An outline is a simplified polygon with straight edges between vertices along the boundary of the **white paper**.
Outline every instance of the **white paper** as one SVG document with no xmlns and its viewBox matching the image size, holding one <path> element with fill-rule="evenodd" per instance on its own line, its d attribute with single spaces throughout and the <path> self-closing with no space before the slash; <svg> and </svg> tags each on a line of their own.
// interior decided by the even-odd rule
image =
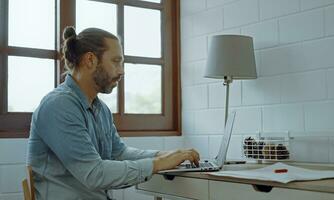
<svg viewBox="0 0 334 200">
<path fill-rule="evenodd" d="M 283 183 L 288 183 L 292 181 L 315 180 L 323 179 L 328 178 L 334 178 L 334 170 L 328 171 L 330 170 L 313 170 L 297 167 L 292 166 L 281 163 L 277 163 L 263 168 L 249 170 L 235 171 L 221 171 L 217 172 L 209 173 L 210 175 L 219 176 L 231 177 L 249 179 L 268 181 L 273 181 Z M 288 171 L 284 173 L 274 173 L 278 169 L 287 169 Z"/>
</svg>

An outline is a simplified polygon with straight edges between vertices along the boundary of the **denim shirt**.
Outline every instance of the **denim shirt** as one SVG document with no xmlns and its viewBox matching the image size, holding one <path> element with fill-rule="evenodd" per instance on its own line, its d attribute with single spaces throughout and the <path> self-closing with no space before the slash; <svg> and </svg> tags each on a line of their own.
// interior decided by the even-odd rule
<svg viewBox="0 0 334 200">
<path fill-rule="evenodd" d="M 102 199 L 107 199 L 106 190 L 128 187 L 146 181 L 151 178 L 153 169 L 153 158 L 159 151 L 149 150 L 140 150 L 135 148 L 127 147 L 122 141 L 118 134 L 114 124 L 111 112 L 105 104 L 96 97 L 91 106 L 87 98 L 71 76 L 67 75 L 65 82 L 60 85 L 45 97 L 44 97 L 39 106 L 33 114 L 32 118 L 28 149 L 27 164 L 32 166 L 35 185 L 36 199 L 60 200 L 91 199 L 97 200 Z"/>
</svg>

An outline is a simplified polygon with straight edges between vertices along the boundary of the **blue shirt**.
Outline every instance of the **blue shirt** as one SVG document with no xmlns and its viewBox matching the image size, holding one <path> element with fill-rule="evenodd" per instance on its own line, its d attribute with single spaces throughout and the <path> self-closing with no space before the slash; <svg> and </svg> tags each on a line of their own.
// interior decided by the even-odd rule
<svg viewBox="0 0 334 200">
<path fill-rule="evenodd" d="M 45 97 L 44 97 L 39 106 L 33 114 L 32 118 L 28 150 L 27 164 L 32 166 L 37 199 L 57 200 L 92 199 L 96 200 L 103 199 L 107 199 L 106 190 L 128 187 L 145 181 L 151 178 L 153 169 L 153 158 L 159 151 L 149 150 L 141 150 L 129 147 L 124 144 L 118 134 L 113 122 L 112 114 L 106 105 L 96 97 L 91 106 L 87 98 L 71 76 L 67 75 L 65 82 L 60 85 Z"/>
</svg>

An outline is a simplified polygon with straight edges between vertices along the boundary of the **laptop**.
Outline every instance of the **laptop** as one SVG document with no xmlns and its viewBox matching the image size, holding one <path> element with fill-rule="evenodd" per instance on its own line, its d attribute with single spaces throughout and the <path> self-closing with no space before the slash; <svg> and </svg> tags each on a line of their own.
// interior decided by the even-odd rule
<svg viewBox="0 0 334 200">
<path fill-rule="evenodd" d="M 228 116 L 227 122 L 225 128 L 220 147 L 218 154 L 215 159 L 211 161 L 209 160 L 199 161 L 199 167 L 196 166 L 189 163 L 184 162 L 174 169 L 160 171 L 159 173 L 180 172 L 191 172 L 200 171 L 204 172 L 209 171 L 218 171 L 222 168 L 225 161 L 226 160 L 227 152 L 231 136 L 234 122 L 236 113 L 236 111 L 232 111 Z"/>
</svg>

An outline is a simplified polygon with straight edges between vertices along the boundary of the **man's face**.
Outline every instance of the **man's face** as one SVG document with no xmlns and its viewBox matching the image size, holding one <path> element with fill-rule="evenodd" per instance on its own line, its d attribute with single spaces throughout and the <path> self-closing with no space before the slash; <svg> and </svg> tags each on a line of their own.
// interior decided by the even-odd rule
<svg viewBox="0 0 334 200">
<path fill-rule="evenodd" d="M 124 60 L 122 50 L 122 48 L 118 40 L 108 38 L 105 41 L 108 49 L 104 52 L 100 61 L 96 67 L 96 69 L 93 73 L 93 79 L 96 85 L 96 91 L 102 93 L 106 93 L 108 94 L 112 92 L 113 88 L 117 86 L 118 83 L 121 79 L 124 74 L 123 62 Z"/>
</svg>

